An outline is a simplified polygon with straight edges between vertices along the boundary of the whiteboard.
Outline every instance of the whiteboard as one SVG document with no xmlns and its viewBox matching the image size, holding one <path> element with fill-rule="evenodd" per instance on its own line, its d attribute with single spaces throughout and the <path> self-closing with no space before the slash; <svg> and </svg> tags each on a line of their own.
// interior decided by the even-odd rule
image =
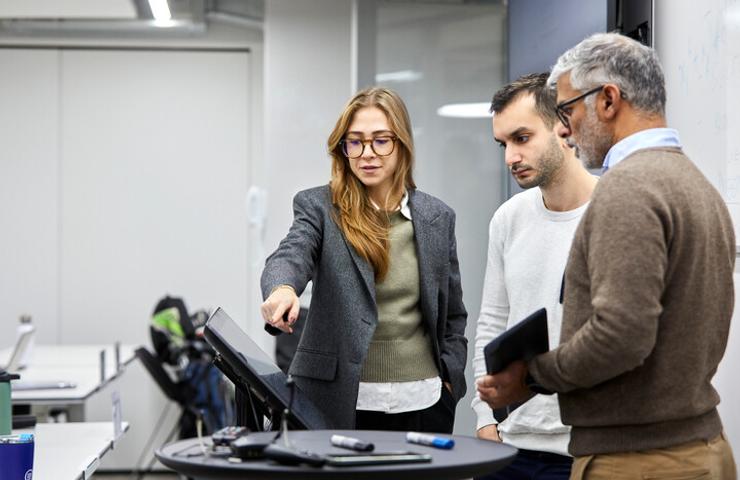
<svg viewBox="0 0 740 480">
<path fill-rule="evenodd" d="M 664 68 L 667 92 L 667 115 L 668 125 L 678 130 L 685 151 L 722 194 L 732 215 L 737 239 L 740 219 L 740 0 L 655 0 L 655 46 Z M 725 431 L 731 444 L 740 446 L 740 415 L 737 406 L 740 401 L 740 389 L 737 384 L 736 367 L 740 361 L 740 336 L 737 326 L 740 319 L 740 302 L 736 302 L 727 349 L 713 382 L 721 398 L 719 409 Z M 736 272 L 734 279 L 737 299 L 740 294 L 740 275 Z"/>
<path fill-rule="evenodd" d="M 678 129 L 684 150 L 720 192 L 725 200 L 734 222 L 736 237 L 740 238 L 740 90 L 740 0 L 706 0 L 702 2 L 691 0 L 655 0 L 655 46 L 665 70 L 667 97 L 666 113 L 669 126 Z"/>
<path fill-rule="evenodd" d="M 726 48 L 726 63 L 725 67 L 727 74 L 726 105 L 726 118 L 727 122 L 726 129 L 727 154 L 726 158 L 727 176 L 726 199 L 732 215 L 735 226 L 736 237 L 740 237 L 738 233 L 740 225 L 740 89 L 740 29 L 740 1 L 735 1 L 730 3 L 725 13 L 726 35 L 727 39 Z"/>
</svg>

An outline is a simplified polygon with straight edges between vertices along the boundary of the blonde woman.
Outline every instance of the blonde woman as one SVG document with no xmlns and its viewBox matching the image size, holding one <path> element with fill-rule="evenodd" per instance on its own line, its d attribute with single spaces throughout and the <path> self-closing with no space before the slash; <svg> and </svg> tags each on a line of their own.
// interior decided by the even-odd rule
<svg viewBox="0 0 740 480">
<path fill-rule="evenodd" d="M 416 189 L 412 174 L 414 154 L 411 124 L 404 103 L 395 92 L 382 88 L 370 88 L 357 93 L 347 104 L 328 139 L 328 148 L 333 161 L 330 184 L 300 192 L 294 198 L 294 222 L 275 252 L 267 259 L 261 282 L 263 295 L 266 299 L 260 308 L 265 322 L 289 334 L 299 314 L 299 296 L 309 281 L 313 281 L 312 298 L 304 331 L 289 371 L 303 392 L 323 411 L 330 428 L 432 431 L 452 432 L 456 402 L 465 394 L 466 339 L 464 335 L 467 314 L 463 304 L 455 237 L 455 214 L 445 203 Z"/>
</svg>

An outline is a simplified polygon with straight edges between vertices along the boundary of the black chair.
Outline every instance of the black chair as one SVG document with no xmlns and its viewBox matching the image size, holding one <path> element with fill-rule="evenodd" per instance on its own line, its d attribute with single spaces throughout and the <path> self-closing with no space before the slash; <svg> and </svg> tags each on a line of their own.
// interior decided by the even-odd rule
<svg viewBox="0 0 740 480">
<path fill-rule="evenodd" d="M 180 429 L 180 438 L 194 437 L 195 424 L 199 414 L 193 403 L 197 392 L 188 383 L 183 381 L 175 382 L 166 371 L 161 361 L 145 347 L 140 347 L 135 350 L 136 356 L 168 399 L 182 408 L 180 416 L 174 427 L 169 433 L 164 443 L 171 441 L 175 433 Z M 151 448 L 156 435 L 160 430 L 172 403 L 168 403 L 158 420 L 156 425 L 145 445 L 141 455 L 135 466 L 140 478 L 151 469 L 156 459 L 151 451 L 152 458 L 144 470 L 138 469 Z"/>
</svg>

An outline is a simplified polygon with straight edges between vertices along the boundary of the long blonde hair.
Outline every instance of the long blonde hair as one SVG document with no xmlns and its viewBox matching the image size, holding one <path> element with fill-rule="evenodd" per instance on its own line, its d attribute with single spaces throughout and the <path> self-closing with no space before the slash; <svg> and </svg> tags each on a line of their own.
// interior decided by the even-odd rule
<svg viewBox="0 0 740 480">
<path fill-rule="evenodd" d="M 385 113 L 392 131 L 397 138 L 395 147 L 398 153 L 398 165 L 393 175 L 392 186 L 385 201 L 386 206 L 390 200 L 399 201 L 404 190 L 415 188 L 412 172 L 414 161 L 413 139 L 410 120 L 405 104 L 395 92 L 387 88 L 373 87 L 358 92 L 346 105 L 328 139 L 328 147 L 332 160 L 332 172 L 330 184 L 333 205 L 337 208 L 336 220 L 345 237 L 360 256 L 364 258 L 374 269 L 376 280 L 382 280 L 387 273 L 389 266 L 389 222 L 387 213 L 377 210 L 372 204 L 365 187 L 350 169 L 349 160 L 343 152 L 341 143 L 357 111 L 365 107 L 377 107 Z"/>
</svg>

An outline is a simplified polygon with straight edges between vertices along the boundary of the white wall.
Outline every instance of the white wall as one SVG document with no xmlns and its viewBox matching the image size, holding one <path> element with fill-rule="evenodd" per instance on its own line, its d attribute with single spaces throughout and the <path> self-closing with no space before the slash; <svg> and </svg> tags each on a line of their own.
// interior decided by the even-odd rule
<svg viewBox="0 0 740 480">
<path fill-rule="evenodd" d="M 0 222 L 3 231 L 0 241 L 0 349 L 13 343 L 18 316 L 25 313 L 32 315 L 34 323 L 45 326 L 38 333 L 37 342 L 42 343 L 55 342 L 59 336 L 58 313 L 58 260 L 59 230 L 57 205 L 59 197 L 58 174 L 58 141 L 59 137 L 58 114 L 58 54 L 54 51 L 0 50 L 0 67 L 3 73 L 0 82 L 0 137 L 3 143 L 0 158 Z M 31 96 L 22 92 L 35 92 Z"/>
<path fill-rule="evenodd" d="M 662 62 L 666 79 L 668 125 L 678 130 L 684 150 L 727 200 L 728 143 L 737 137 L 738 131 L 727 124 L 728 115 L 740 108 L 737 102 L 727 102 L 730 90 L 737 90 L 737 80 L 729 82 L 729 50 L 732 46 L 727 35 L 729 5 L 740 5 L 739 1 L 709 0 L 700 3 L 690 0 L 655 0 L 655 47 Z M 740 387 L 737 381 L 737 366 L 740 362 L 740 331 L 738 309 L 738 283 L 740 275 L 735 274 L 735 313 L 733 317 L 728 347 L 713 383 L 721 395 L 720 411 L 727 434 L 737 453 L 740 443 Z M 736 232 L 738 218 L 734 217 Z"/>
<path fill-rule="evenodd" d="M 84 335 L 89 329 L 84 316 L 78 314 L 87 307 L 82 290 L 62 285 L 62 276 L 80 266 L 77 262 L 68 263 L 63 270 L 61 255 L 62 243 L 70 250 L 79 247 L 73 228 L 65 230 L 69 237 L 62 239 L 61 215 L 74 215 L 74 211 L 61 212 L 77 192 L 76 175 L 65 177 L 73 182 L 63 191 L 60 164 L 64 148 L 71 148 L 61 138 L 60 121 L 75 122 L 75 118 L 62 119 L 63 77 L 48 63 L 62 58 L 56 47 L 87 48 L 174 48 L 240 50 L 251 49 L 254 54 L 247 58 L 242 91 L 258 100 L 246 105 L 247 113 L 240 131 L 238 138 L 244 145 L 244 191 L 238 197 L 239 224 L 246 230 L 246 219 L 243 214 L 244 196 L 253 172 L 246 156 L 262 157 L 262 34 L 259 30 L 238 28 L 218 23 L 209 23 L 207 31 L 170 34 L 160 32 L 152 34 L 142 30 L 127 33 L 123 30 L 90 32 L 66 31 L 62 28 L 45 32 L 19 31 L 13 36 L 4 31 L 0 36 L 0 59 L 4 74 L 2 78 L 0 121 L 4 153 L 0 160 L 0 198 L 5 206 L 0 213 L 3 228 L 14 234 L 0 237 L 0 258 L 4 267 L 0 272 L 0 305 L 5 313 L 0 320 L 0 348 L 10 343 L 17 316 L 23 313 L 30 313 L 39 327 L 39 339 L 43 342 L 91 341 Z M 177 101 L 186 104 L 185 97 L 207 99 L 215 87 L 208 77 L 215 72 L 201 71 L 200 76 Z M 251 307 L 249 276 L 246 260 L 242 259 L 241 297 L 238 316 L 243 321 Z M 191 307 L 206 307 L 220 300 L 209 294 L 206 298 L 191 298 Z M 131 329 L 124 332 L 124 338 L 149 341 L 146 332 Z M 70 325 L 61 328 L 62 304 L 69 307 L 67 319 L 81 328 Z M 156 300 L 154 296 L 140 307 L 148 314 Z M 182 134 L 185 141 L 199 141 L 201 134 Z M 233 104 L 225 104 L 224 124 L 233 123 L 227 118 Z M 78 160 L 76 151 L 66 151 L 68 163 Z M 132 137 L 125 143 L 133 148 L 141 139 Z M 134 191 L 141 177 L 127 184 Z M 102 226 L 86 222 L 85 227 L 94 230 Z M 132 73 L 123 71 L 117 78 L 125 79 Z M 144 108 L 134 115 L 150 115 Z M 105 138 L 94 138 L 102 145 L 106 145 Z M 67 82 L 66 87 L 73 92 L 75 86 Z M 178 285 L 173 285 L 170 293 L 177 293 Z M 115 331 L 107 330 L 105 334 L 116 335 Z M 79 299 L 72 299 L 69 295 L 80 295 Z M 141 123 L 132 119 L 131 126 Z M 107 98 L 115 102 L 114 94 Z M 21 54 L 13 46 L 23 49 Z M 84 99 L 84 91 L 77 97 Z"/>
<path fill-rule="evenodd" d="M 740 456 L 740 384 L 738 380 L 738 365 L 740 365 L 740 324 L 740 315 L 738 315 L 740 298 L 740 267 L 737 263 L 734 277 L 736 306 L 732 321 L 727 349 L 714 379 L 713 384 L 720 394 L 721 400 L 719 410 L 729 442 L 733 445 L 736 461 Z"/>
<path fill-rule="evenodd" d="M 61 240 L 60 313 L 62 343 L 112 341 L 149 343 L 148 322 L 154 303 L 164 294 L 183 295 L 190 309 L 222 306 L 236 318 L 246 317 L 247 240 L 243 201 L 248 187 L 248 52 L 75 50 L 62 52 L 61 88 L 60 209 Z"/>
<path fill-rule="evenodd" d="M 17 122 L 0 132 L 0 138 L 11 153 L 2 160 L 3 182 L 7 182 L 4 227 L 17 234 L 2 236 L 0 249 L 7 258 L 0 277 L 8 314 L 29 313 L 35 315 L 41 341 L 59 341 L 63 343 L 94 343 L 105 342 L 148 343 L 148 318 L 157 299 L 166 293 L 181 294 L 195 307 L 227 306 L 241 318 L 246 316 L 247 243 L 244 199 L 248 185 L 249 143 L 248 52 L 175 52 L 127 50 L 0 50 L 5 66 L 36 74 L 21 80 L 12 75 L 2 78 L 2 89 L 12 109 L 3 108 L 4 123 Z"/>
<path fill-rule="evenodd" d="M 266 246 L 270 253 L 287 232 L 292 220 L 292 196 L 302 189 L 329 183 L 331 165 L 326 146 L 326 141 L 344 105 L 353 92 L 351 65 L 351 26 L 352 2 L 345 0 L 266 0 L 264 37 L 265 47 L 265 162 L 266 186 L 269 192 Z"/>
</svg>

